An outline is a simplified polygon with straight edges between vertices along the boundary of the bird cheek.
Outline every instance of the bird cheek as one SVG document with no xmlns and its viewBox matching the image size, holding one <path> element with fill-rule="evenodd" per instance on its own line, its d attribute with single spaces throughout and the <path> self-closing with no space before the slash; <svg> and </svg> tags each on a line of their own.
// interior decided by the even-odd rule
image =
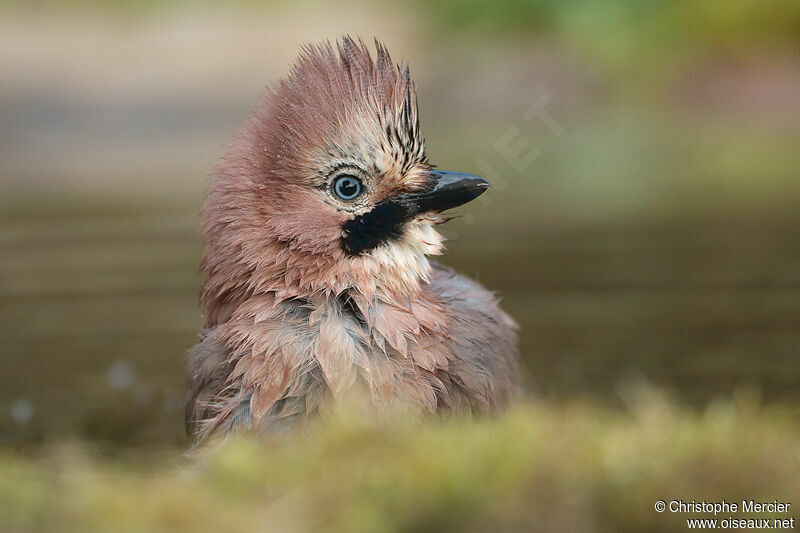
<svg viewBox="0 0 800 533">
<path fill-rule="evenodd" d="M 286 205 L 279 211 L 273 213 L 267 226 L 273 238 L 288 244 L 290 248 L 313 254 L 326 252 L 329 248 L 338 247 L 338 242 L 341 236 L 341 228 L 348 218 L 347 213 L 342 213 L 325 204 L 311 194 L 295 196 L 290 204 Z"/>
</svg>

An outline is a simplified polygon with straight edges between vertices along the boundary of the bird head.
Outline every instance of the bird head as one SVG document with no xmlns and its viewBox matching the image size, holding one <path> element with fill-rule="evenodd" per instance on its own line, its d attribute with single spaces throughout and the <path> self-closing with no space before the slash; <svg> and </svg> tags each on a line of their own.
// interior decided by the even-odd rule
<svg viewBox="0 0 800 533">
<path fill-rule="evenodd" d="M 376 41 L 377 54 L 374 59 L 365 43 L 345 37 L 335 47 L 330 44 L 305 47 L 289 76 L 274 85 L 235 138 L 213 177 L 204 210 L 205 254 L 202 267 L 207 277 L 203 293 L 209 324 L 223 320 L 236 305 L 254 293 L 270 291 L 280 300 L 318 295 L 335 296 L 352 289 L 369 298 L 404 300 L 427 280 L 431 270 L 426 256 L 443 253 L 443 239 L 433 227 L 446 220 L 442 212 L 474 199 L 490 186 L 486 180 L 469 174 L 436 170 L 428 161 L 419 124 L 415 89 L 407 68 L 393 63 L 385 47 Z"/>
</svg>

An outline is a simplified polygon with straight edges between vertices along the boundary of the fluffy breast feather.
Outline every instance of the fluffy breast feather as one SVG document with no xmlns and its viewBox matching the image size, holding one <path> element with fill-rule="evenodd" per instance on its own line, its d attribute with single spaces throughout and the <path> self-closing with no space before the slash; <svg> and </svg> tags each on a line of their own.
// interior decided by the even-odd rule
<svg viewBox="0 0 800 533">
<path fill-rule="evenodd" d="M 190 381 L 205 383 L 204 390 L 190 399 L 190 412 L 201 421 L 200 437 L 245 419 L 248 427 L 268 428 L 287 416 L 286 405 L 292 405 L 292 416 L 318 412 L 326 401 L 360 388 L 379 406 L 401 402 L 423 411 L 487 411 L 511 398 L 516 357 L 515 323 L 498 308 L 496 298 L 480 285 L 434 263 L 431 278 L 419 295 L 404 306 L 378 300 L 368 301 L 356 292 L 334 299 L 280 301 L 270 294 L 253 297 L 238 308 L 224 327 L 213 329 L 192 356 Z M 211 358 L 208 347 L 216 347 Z M 246 416 L 242 416 L 242 405 L 246 405 Z M 219 372 L 228 372 L 222 381 Z"/>
</svg>

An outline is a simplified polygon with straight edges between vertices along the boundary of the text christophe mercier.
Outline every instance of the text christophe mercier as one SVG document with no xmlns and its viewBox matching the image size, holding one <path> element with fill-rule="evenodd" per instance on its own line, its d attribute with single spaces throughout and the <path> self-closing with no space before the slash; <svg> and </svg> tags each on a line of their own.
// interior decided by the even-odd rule
<svg viewBox="0 0 800 533">
<path fill-rule="evenodd" d="M 718 502 L 696 501 L 686 502 L 682 500 L 671 500 L 668 504 L 668 511 L 676 513 L 712 513 L 716 515 L 722 513 L 735 513 L 740 511 L 747 513 L 787 513 L 791 505 L 791 502 L 783 502 L 776 500 L 769 502 L 760 502 L 753 500 L 742 500 L 741 504 L 724 500 Z"/>
<path fill-rule="evenodd" d="M 716 516 L 723 514 L 729 516 L 718 523 L 718 519 L 692 519 L 687 521 L 690 527 L 715 527 L 720 526 L 729 528 L 795 528 L 795 517 L 779 518 L 761 518 L 756 516 L 762 513 L 769 515 L 789 513 L 791 502 L 778 500 L 768 501 L 744 500 L 739 503 L 725 500 L 713 502 L 693 500 L 689 502 L 679 499 L 670 501 L 658 500 L 655 504 L 655 510 L 660 513 L 667 511 L 674 513 L 712 513 Z M 735 518 L 731 515 L 738 512 L 749 514 L 749 518 L 743 519 Z"/>
</svg>

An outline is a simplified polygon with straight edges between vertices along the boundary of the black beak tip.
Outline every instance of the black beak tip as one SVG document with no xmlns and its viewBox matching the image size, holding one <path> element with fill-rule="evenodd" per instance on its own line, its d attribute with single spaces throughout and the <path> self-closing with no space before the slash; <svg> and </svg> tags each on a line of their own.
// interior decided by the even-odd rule
<svg viewBox="0 0 800 533">
<path fill-rule="evenodd" d="M 429 194 L 428 209 L 436 211 L 441 211 L 460 206 L 475 199 L 491 187 L 490 183 L 482 177 L 467 173 L 457 172 L 437 171 L 438 179 L 435 187 Z"/>
<path fill-rule="evenodd" d="M 488 181 L 476 175 L 458 172 L 440 171 L 432 171 L 435 181 L 432 188 L 427 191 L 406 196 L 403 200 L 410 215 L 427 212 L 440 212 L 460 206 L 473 200 L 492 187 Z"/>
<path fill-rule="evenodd" d="M 465 190 L 469 191 L 473 196 L 474 199 L 481 195 L 488 190 L 492 188 L 491 184 L 486 180 L 477 176 L 469 179 L 467 183 L 464 184 Z"/>
</svg>

